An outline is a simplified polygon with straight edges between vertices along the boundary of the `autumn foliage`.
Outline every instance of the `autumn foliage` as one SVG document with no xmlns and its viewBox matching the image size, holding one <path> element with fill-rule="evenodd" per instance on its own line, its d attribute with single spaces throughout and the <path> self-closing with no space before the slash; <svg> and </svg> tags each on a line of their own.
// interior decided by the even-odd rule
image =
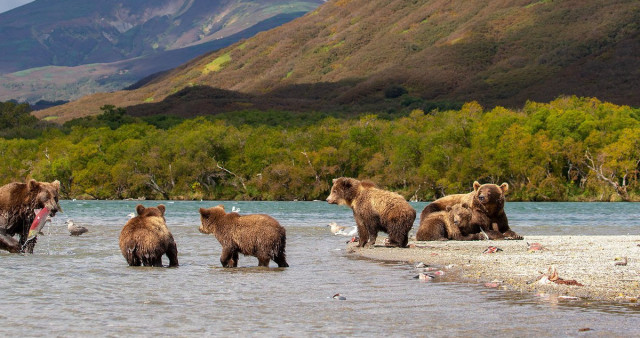
<svg viewBox="0 0 640 338">
<path fill-rule="evenodd" d="M 215 118 L 198 117 L 160 128 L 137 119 L 129 120 L 112 108 L 107 112 L 119 125 L 96 120 L 94 126 L 78 124 L 67 129 L 50 128 L 35 139 L 0 139 L 0 183 L 23 181 L 26 176 L 44 181 L 61 180 L 63 195 L 70 198 L 231 199 L 258 200 L 310 200 L 327 198 L 332 178 L 344 176 L 370 179 L 383 188 L 401 193 L 409 200 L 430 200 L 447 194 L 469 192 L 474 180 L 497 183 L 508 182 L 510 186 L 509 200 L 553 201 L 562 200 L 640 200 L 639 166 L 640 158 L 640 109 L 606 103 L 593 98 L 561 97 L 549 103 L 528 102 L 520 111 L 498 107 L 487 111 L 476 102 L 468 103 L 458 110 L 424 112 L 418 109 L 403 117 L 392 119 L 370 115 L 348 118 L 327 117 L 314 120 L 312 115 L 300 115 L 296 123 L 269 125 L 260 120 L 234 119 L 232 114 Z M 273 117 L 279 114 L 291 117 L 297 114 L 253 112 Z"/>
</svg>

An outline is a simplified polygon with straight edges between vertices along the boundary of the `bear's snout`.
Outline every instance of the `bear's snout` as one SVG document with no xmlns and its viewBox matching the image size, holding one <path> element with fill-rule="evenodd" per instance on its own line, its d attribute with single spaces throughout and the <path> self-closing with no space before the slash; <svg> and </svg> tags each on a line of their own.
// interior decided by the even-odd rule
<svg viewBox="0 0 640 338">
<path fill-rule="evenodd" d="M 51 202 L 53 203 L 49 203 L 45 204 L 45 206 L 49 211 L 49 216 L 53 217 L 55 216 L 57 212 L 62 212 L 62 208 L 60 207 L 59 203 Z"/>
</svg>

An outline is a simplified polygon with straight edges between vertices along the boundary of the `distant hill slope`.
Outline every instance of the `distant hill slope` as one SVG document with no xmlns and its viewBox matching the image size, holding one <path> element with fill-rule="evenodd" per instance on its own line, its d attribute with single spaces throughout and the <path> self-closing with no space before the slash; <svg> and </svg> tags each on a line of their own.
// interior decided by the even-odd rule
<svg viewBox="0 0 640 338">
<path fill-rule="evenodd" d="M 286 102 L 282 106 L 300 109 L 314 109 L 357 104 L 364 108 L 377 107 L 397 89 L 400 96 L 406 90 L 410 97 L 438 101 L 461 101 L 476 100 L 486 105 L 519 105 L 528 100 L 548 101 L 562 94 L 593 96 L 620 104 L 640 105 L 640 24 L 640 1 L 589 0 L 543 1 L 523 0 L 487 1 L 481 0 L 440 0 L 418 1 L 390 0 L 331 0 L 303 17 L 220 51 L 198 58 L 163 75 L 136 90 L 93 95 L 65 105 L 40 112 L 38 116 L 56 117 L 63 121 L 72 117 L 98 113 L 101 105 L 133 106 L 128 110 L 141 115 L 145 114 L 183 111 L 180 105 L 188 104 L 192 109 L 187 114 L 215 113 L 220 110 L 216 100 L 219 91 L 207 87 L 240 92 L 253 96 L 238 106 L 245 107 L 269 105 L 269 102 Z M 196 85 L 197 95 L 188 95 L 189 88 Z M 164 103 L 144 104 L 163 100 L 171 94 L 171 100 Z"/>
<path fill-rule="evenodd" d="M 233 0 L 214 1 L 204 0 L 138 0 L 134 1 L 112 0 L 91 1 L 77 0 L 38 0 L 0 15 L 0 100 L 14 99 L 34 101 L 40 99 L 53 100 L 75 98 L 98 91 L 110 91 L 123 88 L 150 74 L 175 67 L 205 52 L 221 48 L 261 31 L 273 28 L 300 16 L 321 4 L 323 0 L 306 0 L 302 1 L 280 0 L 257 1 Z"/>
</svg>

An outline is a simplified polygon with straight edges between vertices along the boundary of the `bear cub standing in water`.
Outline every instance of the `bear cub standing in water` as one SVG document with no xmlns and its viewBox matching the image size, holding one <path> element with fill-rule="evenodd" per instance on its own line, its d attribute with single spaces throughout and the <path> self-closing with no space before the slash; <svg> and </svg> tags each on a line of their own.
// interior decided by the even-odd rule
<svg viewBox="0 0 640 338">
<path fill-rule="evenodd" d="M 359 235 L 359 247 L 370 247 L 375 245 L 378 231 L 382 231 L 388 234 L 389 246 L 406 248 L 408 240 L 408 234 L 413 225 L 417 213 L 406 200 L 399 194 L 377 188 L 372 182 L 359 180 L 351 178 L 342 177 L 334 180 L 331 192 L 327 199 L 328 204 L 348 205 L 353 211 Z"/>
<path fill-rule="evenodd" d="M 220 260 L 223 267 L 237 267 L 239 253 L 256 257 L 261 267 L 268 267 L 270 259 L 279 265 L 277 267 L 288 267 L 285 254 L 286 238 L 286 230 L 272 217 L 265 214 L 254 214 L 242 216 L 236 212 L 226 213 L 222 204 L 208 209 L 200 208 L 201 220 L 200 232 L 206 234 L 213 234 L 222 246 L 222 252 Z"/>
<path fill-rule="evenodd" d="M 119 245 L 122 253 L 130 266 L 147 266 L 162 267 L 162 256 L 166 254 L 170 262 L 170 268 L 179 266 L 177 246 L 171 233 L 168 228 L 164 217 L 165 211 L 165 205 L 146 208 L 139 204 L 136 209 L 138 215 L 129 220 L 122 229 L 119 240 Z"/>
</svg>

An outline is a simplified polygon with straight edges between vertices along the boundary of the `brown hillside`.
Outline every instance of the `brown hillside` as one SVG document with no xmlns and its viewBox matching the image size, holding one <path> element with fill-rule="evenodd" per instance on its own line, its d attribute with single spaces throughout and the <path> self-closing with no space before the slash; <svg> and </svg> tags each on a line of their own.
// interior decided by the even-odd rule
<svg viewBox="0 0 640 338">
<path fill-rule="evenodd" d="M 160 101 L 186 87 L 198 85 L 240 92 L 260 99 L 238 102 L 240 107 L 262 107 L 272 102 L 287 102 L 276 106 L 302 109 L 377 102 L 384 99 L 384 91 L 393 85 L 402 85 L 412 96 L 435 101 L 478 101 L 485 105 L 519 105 L 527 100 L 548 101 L 562 94 L 593 96 L 620 104 L 640 105 L 640 96 L 636 95 L 640 80 L 640 1 L 586 0 L 551 1 L 513 0 L 492 1 L 476 0 L 442 0 L 420 1 L 390 0 L 332 0 L 301 18 L 220 51 L 197 58 L 136 90 L 88 96 L 69 104 L 37 112 L 39 117 L 58 117 L 60 121 L 75 117 L 98 113 L 101 105 L 131 106 Z M 182 101 L 174 94 L 171 104 L 143 106 L 131 109 L 139 114 L 160 113 L 175 110 Z M 200 106 L 191 99 L 191 114 L 213 113 L 218 110 L 215 98 L 204 100 Z M 302 104 L 291 104 L 292 100 L 300 100 Z"/>
</svg>

